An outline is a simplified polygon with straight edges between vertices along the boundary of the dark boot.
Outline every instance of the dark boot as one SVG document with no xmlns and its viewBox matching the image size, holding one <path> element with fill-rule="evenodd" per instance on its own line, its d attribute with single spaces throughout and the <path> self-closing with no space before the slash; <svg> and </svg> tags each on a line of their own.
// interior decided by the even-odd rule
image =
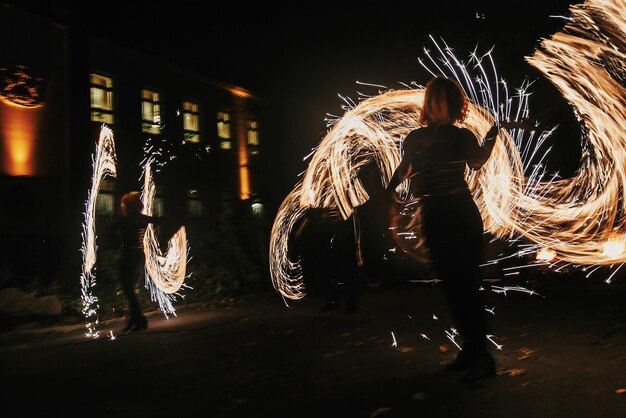
<svg viewBox="0 0 626 418">
<path fill-rule="evenodd" d="M 460 382 L 465 383 L 472 383 L 480 380 L 494 377 L 496 373 L 495 361 L 489 352 L 486 351 L 474 357 L 466 372 L 460 377 Z"/>
<path fill-rule="evenodd" d="M 137 316 L 131 317 L 126 326 L 123 330 L 123 332 L 135 332 L 140 331 L 147 330 L 148 326 L 148 322 L 146 316 L 140 315 L 142 316 Z"/>
</svg>

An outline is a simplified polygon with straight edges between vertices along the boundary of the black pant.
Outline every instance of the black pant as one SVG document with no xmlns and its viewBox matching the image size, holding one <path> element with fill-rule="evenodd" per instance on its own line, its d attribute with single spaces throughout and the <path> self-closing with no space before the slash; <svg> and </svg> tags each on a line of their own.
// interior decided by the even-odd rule
<svg viewBox="0 0 626 418">
<path fill-rule="evenodd" d="M 143 318 L 142 310 L 139 301 L 135 292 L 135 288 L 138 278 L 143 272 L 145 260 L 143 249 L 137 248 L 122 248 L 119 261 L 119 270 L 122 287 L 126 298 L 128 302 L 129 316 L 130 320 Z"/>
<path fill-rule="evenodd" d="M 482 259 L 483 225 L 479 211 L 469 192 L 437 197 L 427 197 L 422 200 L 422 230 L 425 235 L 425 243 L 434 267 L 443 283 L 453 320 L 464 342 L 464 348 L 472 352 L 481 352 L 487 350 L 486 330 L 487 326 L 485 308 L 479 291 L 480 279 L 479 265 Z"/>
</svg>

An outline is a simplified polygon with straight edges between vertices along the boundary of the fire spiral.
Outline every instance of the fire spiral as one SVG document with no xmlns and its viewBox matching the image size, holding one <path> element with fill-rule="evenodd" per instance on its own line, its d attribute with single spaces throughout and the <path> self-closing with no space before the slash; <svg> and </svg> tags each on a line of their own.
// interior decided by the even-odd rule
<svg viewBox="0 0 626 418">
<path fill-rule="evenodd" d="M 545 75 L 570 103 L 583 128 L 581 163 L 574 177 L 563 179 L 547 173 L 541 148 L 553 131 L 529 132 L 519 129 L 503 131 L 488 163 L 478 172 L 466 172 L 466 178 L 481 212 L 486 230 L 495 236 L 522 239 L 529 243 L 520 253 L 551 253 L 559 262 L 580 266 L 618 265 L 615 272 L 626 262 L 626 132 L 623 128 L 626 124 L 626 0 L 592 0 L 570 7 L 570 16 L 563 30 L 542 41 L 541 45 L 527 61 Z M 275 289 L 289 299 L 301 299 L 305 294 L 299 261 L 290 259 L 288 249 L 291 230 L 308 207 L 336 208 L 346 219 L 357 205 L 364 203 L 368 197 L 356 174 L 361 165 L 374 161 L 380 170 L 381 180 L 386 186 L 400 159 L 403 138 L 413 129 L 419 127 L 418 119 L 424 90 L 418 86 L 404 90 L 388 90 L 354 104 L 348 101 L 347 112 L 336 120 L 314 153 L 303 178 L 283 202 L 275 218 L 270 239 L 270 271 Z M 426 50 L 427 59 L 420 63 L 434 75 L 443 75 L 457 79 L 472 103 L 469 114 L 463 125 L 481 139 L 495 119 L 518 120 L 529 116 L 529 84 L 521 86 L 512 97 L 505 82 L 498 77 L 490 53 L 480 56 L 472 53 L 468 64 L 457 59 L 450 48 L 435 43 L 438 56 L 434 57 Z"/>
</svg>

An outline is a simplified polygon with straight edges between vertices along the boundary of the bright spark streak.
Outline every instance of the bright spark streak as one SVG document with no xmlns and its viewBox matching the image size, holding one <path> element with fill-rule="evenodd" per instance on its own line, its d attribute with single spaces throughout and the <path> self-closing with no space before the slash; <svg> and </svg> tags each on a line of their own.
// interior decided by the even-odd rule
<svg viewBox="0 0 626 418">
<path fill-rule="evenodd" d="M 176 313 L 172 303 L 177 295 L 186 277 L 186 269 L 188 250 L 185 227 L 181 226 L 177 232 L 170 239 L 165 253 L 161 250 L 154 226 L 150 224 L 147 228 L 143 239 L 145 259 L 145 276 L 146 286 L 150 291 L 152 300 L 158 302 L 161 310 L 167 315 Z M 142 199 L 144 206 L 144 211 L 146 215 L 152 216 L 154 198 L 156 191 L 151 168 L 152 161 L 148 160 L 143 168 L 144 184 L 142 192 Z"/>
<path fill-rule="evenodd" d="M 584 129 L 581 164 L 573 178 L 546 177 L 545 162 L 548 152 L 539 149 L 555 130 L 526 132 L 522 129 L 502 130 L 491 157 L 480 171 L 466 171 L 466 179 L 481 213 L 486 231 L 499 238 L 517 237 L 542 247 L 549 247 L 565 265 L 614 265 L 626 261 L 626 251 L 618 251 L 614 245 L 605 246 L 614 235 L 626 233 L 626 112 L 626 90 L 624 83 L 626 68 L 626 1 L 590 0 L 571 7 L 563 30 L 544 40 L 527 62 L 545 75 L 571 105 L 576 116 Z M 336 209 L 344 219 L 369 198 L 357 176 L 358 168 L 374 160 L 380 170 L 382 184 L 386 185 L 400 161 L 403 138 L 412 130 L 417 128 L 424 91 L 421 87 L 403 90 L 389 90 L 356 103 L 343 96 L 345 115 L 331 121 L 330 129 L 317 148 L 302 179 L 285 199 L 276 216 L 270 239 L 270 272 L 275 289 L 288 298 L 299 299 L 305 296 L 300 264 L 287 256 L 291 228 L 308 207 Z M 496 119 L 518 120 L 529 116 L 529 81 L 517 89 L 511 98 L 506 83 L 498 75 L 490 51 L 482 55 L 472 53 L 467 63 L 460 62 L 448 45 L 441 46 L 431 37 L 438 56 L 424 48 L 427 59 L 418 60 L 429 73 L 455 78 L 462 86 L 471 102 L 468 116 L 462 125 L 481 139 Z M 418 211 L 416 217 L 391 229 L 400 248 L 419 259 L 423 259 L 423 238 L 417 235 L 406 241 L 400 233 L 420 223 Z M 406 180 L 398 189 L 409 205 Z"/>
<path fill-rule="evenodd" d="M 514 291 L 524 293 L 526 293 L 530 295 L 538 295 L 539 297 L 539 294 L 533 290 L 528 289 L 521 286 L 492 286 L 492 291 L 495 293 L 501 293 L 505 294 L 505 297 L 508 291 Z"/>
<path fill-rule="evenodd" d="M 422 333 L 423 334 L 420 334 L 421 337 L 425 339 L 430 340 L 430 339 L 427 335 Z"/>
<path fill-rule="evenodd" d="M 397 342 L 396 338 L 393 332 L 391 332 L 393 342 L 392 343 L 392 347 L 397 348 L 398 345 Z"/>
<path fill-rule="evenodd" d="M 458 337 L 458 334 L 455 329 L 451 329 L 451 331 L 446 330 L 445 333 L 448 339 L 455 345 L 460 349 L 458 350 L 462 350 L 461 346 L 455 341 L 457 335 Z"/>
<path fill-rule="evenodd" d="M 492 343 L 493 343 L 498 350 L 502 350 L 503 345 L 497 344 L 494 339 L 496 338 L 492 335 L 487 335 L 486 338 Z"/>
<path fill-rule="evenodd" d="M 93 293 L 93 289 L 96 283 L 95 267 L 97 249 L 95 223 L 95 204 L 101 182 L 105 177 L 116 177 L 116 162 L 115 145 L 112 131 L 104 125 L 102 125 L 93 161 L 93 172 L 91 188 L 88 193 L 85 210 L 82 236 L 83 240 L 81 251 L 83 255 L 83 261 L 81 277 L 81 298 L 83 305 L 82 312 L 86 320 L 86 336 L 93 338 L 98 338 L 99 334 L 96 327 L 99 323 L 97 310 L 98 306 L 98 299 Z"/>
</svg>

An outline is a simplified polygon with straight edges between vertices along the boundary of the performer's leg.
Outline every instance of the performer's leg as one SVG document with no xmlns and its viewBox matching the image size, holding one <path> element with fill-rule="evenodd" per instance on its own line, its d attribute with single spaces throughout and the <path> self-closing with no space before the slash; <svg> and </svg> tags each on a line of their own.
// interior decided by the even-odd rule
<svg viewBox="0 0 626 418">
<path fill-rule="evenodd" d="M 120 262 L 120 278 L 122 286 L 128 305 L 128 323 L 124 331 L 142 330 L 147 328 L 147 320 L 143 314 L 139 300 L 135 291 L 138 276 L 138 272 L 143 268 L 143 251 L 132 249 L 123 249 L 121 253 Z"/>
</svg>

